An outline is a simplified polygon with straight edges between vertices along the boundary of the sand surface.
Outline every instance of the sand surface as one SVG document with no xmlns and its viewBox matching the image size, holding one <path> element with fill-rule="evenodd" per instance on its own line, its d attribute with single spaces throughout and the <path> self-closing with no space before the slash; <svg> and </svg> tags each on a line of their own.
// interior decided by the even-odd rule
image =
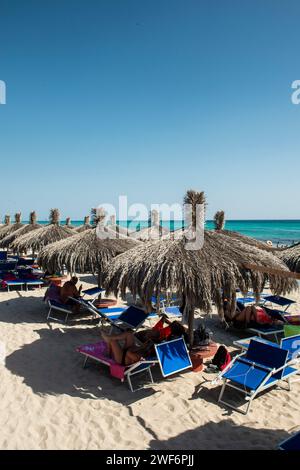
<svg viewBox="0 0 300 470">
<path fill-rule="evenodd" d="M 158 367 L 154 369 L 155 384 L 133 393 L 129 391 L 126 383 L 110 378 L 107 367 L 92 364 L 86 369 L 82 369 L 83 357 L 74 351 L 77 346 L 100 339 L 99 327 L 86 316 L 73 320 L 67 325 L 56 322 L 46 323 L 46 308 L 42 300 L 45 288 L 27 292 L 0 292 L 0 343 L 3 359 L 0 365 L 0 449 L 275 449 L 278 443 L 300 428 L 300 382 L 293 384 L 291 393 L 283 389 L 272 389 L 255 400 L 247 417 L 231 410 L 216 402 L 221 386 L 212 386 L 209 382 L 214 378 L 211 374 L 187 372 L 163 380 Z M 214 333 L 214 340 L 230 347 L 234 339 L 242 336 L 227 332 L 218 327 L 218 319 L 214 316 L 206 321 Z M 81 276 L 86 288 L 96 283 L 92 276 Z M 299 293 L 289 297 L 300 300 Z"/>
</svg>

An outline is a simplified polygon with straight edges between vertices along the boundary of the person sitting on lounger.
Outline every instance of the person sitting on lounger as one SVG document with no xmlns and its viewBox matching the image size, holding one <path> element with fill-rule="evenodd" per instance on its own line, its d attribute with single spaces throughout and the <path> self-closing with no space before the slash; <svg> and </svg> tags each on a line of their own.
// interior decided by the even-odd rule
<svg viewBox="0 0 300 470">
<path fill-rule="evenodd" d="M 78 281 L 78 278 L 74 276 L 68 281 L 64 283 L 60 290 L 60 295 L 61 301 L 62 303 L 71 307 L 74 313 L 78 313 L 80 308 L 80 304 L 79 304 L 74 300 L 70 297 L 76 298 L 80 298 L 81 295 L 82 285 L 77 289 L 76 285 Z"/>
<path fill-rule="evenodd" d="M 164 314 L 163 316 L 153 328 L 134 333 L 130 330 L 114 335 L 108 335 L 103 332 L 101 332 L 103 339 L 108 343 L 110 356 L 118 363 L 122 365 L 129 365 L 134 363 L 141 359 L 153 355 L 154 351 L 153 350 L 154 344 L 160 343 L 162 341 L 180 337 L 186 335 L 186 329 L 177 321 L 170 322 Z M 135 342 L 137 338 L 141 344 L 140 346 L 136 346 Z M 165 322 L 168 326 L 164 327 Z"/>
<path fill-rule="evenodd" d="M 149 340 L 141 346 L 137 346 L 135 343 L 135 339 L 134 335 L 132 331 L 126 331 L 119 334 L 111 335 L 101 332 L 103 340 L 108 344 L 109 350 L 109 355 L 119 364 L 125 366 L 132 364 L 139 361 L 142 357 L 146 358 L 149 354 L 153 346 L 152 340 Z"/>
<path fill-rule="evenodd" d="M 228 322 L 232 322 L 235 327 L 240 328 L 248 328 L 254 327 L 258 325 L 272 325 L 284 323 L 279 320 L 273 319 L 269 316 L 264 308 L 260 306 L 254 305 L 245 306 L 237 301 L 237 308 L 235 313 L 231 318 L 228 314 L 227 309 L 228 301 L 224 298 L 224 308 L 225 318 Z"/>
</svg>

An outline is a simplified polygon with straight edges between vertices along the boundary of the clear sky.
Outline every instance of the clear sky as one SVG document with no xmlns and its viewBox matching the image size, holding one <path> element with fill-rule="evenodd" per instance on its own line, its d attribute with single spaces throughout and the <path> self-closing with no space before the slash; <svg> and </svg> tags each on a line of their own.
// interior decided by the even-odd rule
<svg viewBox="0 0 300 470">
<path fill-rule="evenodd" d="M 267 218 L 300 218 L 300 151 L 300 107 L 291 103 L 291 83 L 300 78 L 299 39 L 300 0 L 44 0 L 0 0 L 0 79 L 7 83 L 7 104 L 0 106 L 0 156 L 1 160 L 0 217 L 21 209 L 26 219 L 30 210 L 36 210 L 40 219 L 48 217 L 49 207 L 60 207 L 63 216 L 80 219 L 93 207 L 104 202 L 116 203 L 119 194 L 127 195 L 129 203 L 168 203 L 181 202 L 185 189 L 206 190 L 209 219 L 217 209 L 224 209 L 228 219 Z"/>
</svg>

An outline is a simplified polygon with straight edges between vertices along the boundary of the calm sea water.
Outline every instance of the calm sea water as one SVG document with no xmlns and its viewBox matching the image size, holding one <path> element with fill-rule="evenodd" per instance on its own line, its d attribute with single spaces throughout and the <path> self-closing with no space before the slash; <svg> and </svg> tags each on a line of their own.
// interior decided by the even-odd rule
<svg viewBox="0 0 300 470">
<path fill-rule="evenodd" d="M 226 222 L 225 229 L 236 231 L 248 236 L 262 240 L 270 240 L 275 244 L 289 244 L 300 241 L 300 220 L 231 220 Z M 128 228 L 134 230 L 147 227 L 147 221 L 119 221 L 119 224 L 124 227 L 128 226 Z M 171 229 L 177 229 L 183 226 L 181 221 L 162 221 L 162 226 Z M 213 229 L 214 227 L 213 221 L 206 221 L 206 229 Z M 83 221 L 72 221 L 72 225 L 79 226 L 83 224 Z M 43 221 L 39 223 L 45 224 L 49 222 Z"/>
</svg>

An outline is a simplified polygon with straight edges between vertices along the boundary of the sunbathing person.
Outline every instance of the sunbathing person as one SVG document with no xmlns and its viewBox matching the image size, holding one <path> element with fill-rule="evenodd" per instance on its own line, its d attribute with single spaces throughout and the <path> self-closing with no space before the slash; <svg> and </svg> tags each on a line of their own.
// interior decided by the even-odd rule
<svg viewBox="0 0 300 470">
<path fill-rule="evenodd" d="M 140 341 L 144 343 L 148 340 L 152 340 L 155 343 L 159 343 L 162 341 L 171 339 L 172 337 L 177 338 L 186 335 L 186 330 L 184 326 L 180 322 L 176 321 L 170 321 L 167 316 L 163 314 L 158 322 L 151 328 L 140 331 L 134 334 Z M 168 326 L 164 326 L 165 323 Z"/>
<path fill-rule="evenodd" d="M 279 320 L 271 318 L 271 316 L 267 314 L 266 310 L 262 306 L 253 305 L 245 306 L 237 301 L 237 308 L 235 314 L 231 318 L 226 311 L 227 302 L 225 299 L 224 304 L 225 319 L 229 322 L 232 322 L 235 327 L 239 328 L 243 328 L 254 327 L 258 325 L 272 325 L 284 323 Z"/>
<path fill-rule="evenodd" d="M 116 362 L 122 365 L 128 365 L 136 362 L 143 357 L 145 358 L 154 354 L 153 348 L 155 343 L 156 344 L 168 339 L 181 337 L 186 335 L 186 331 L 183 325 L 176 321 L 171 322 L 164 314 L 157 324 L 155 324 L 153 328 L 134 333 L 130 330 L 116 335 L 108 335 L 102 332 L 103 339 L 108 343 L 110 356 L 113 357 Z M 142 344 L 138 346 L 135 344 L 137 340 Z M 168 326 L 164 327 L 165 322 Z"/>
<path fill-rule="evenodd" d="M 77 289 L 76 285 L 78 281 L 78 278 L 74 276 L 68 281 L 64 283 L 60 290 L 60 298 L 62 303 L 71 307 L 73 312 L 74 313 L 78 313 L 80 308 L 80 304 L 79 304 L 74 300 L 69 297 L 78 298 L 80 298 L 81 295 L 82 285 Z"/>
<path fill-rule="evenodd" d="M 135 343 L 135 339 L 134 335 L 132 331 L 126 331 L 119 334 L 111 335 L 101 332 L 103 340 L 108 344 L 109 350 L 109 355 L 119 364 L 125 366 L 132 364 L 139 361 L 143 357 L 148 357 L 149 353 L 153 346 L 152 340 L 149 340 L 141 346 L 137 346 Z"/>
</svg>

